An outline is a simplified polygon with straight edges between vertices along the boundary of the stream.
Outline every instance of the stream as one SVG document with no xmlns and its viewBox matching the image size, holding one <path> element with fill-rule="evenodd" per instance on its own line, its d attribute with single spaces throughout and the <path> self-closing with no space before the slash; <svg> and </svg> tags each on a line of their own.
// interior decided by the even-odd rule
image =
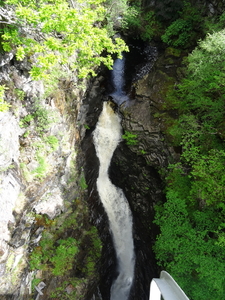
<svg viewBox="0 0 225 300">
<path fill-rule="evenodd" d="M 113 153 L 121 139 L 121 128 L 119 115 L 114 112 L 110 102 L 104 102 L 103 109 L 94 132 L 93 137 L 96 152 L 100 162 L 99 176 L 97 180 L 97 189 L 102 202 L 108 217 L 114 245 L 116 251 L 118 270 L 119 275 L 113 283 L 111 287 L 110 300 L 124 300 L 128 299 L 130 289 L 133 281 L 134 271 L 134 249 L 132 231 L 132 216 L 128 202 L 122 190 L 113 185 L 110 180 L 108 174 L 108 170 Z"/>
<path fill-rule="evenodd" d="M 93 134 L 93 139 L 97 155 L 100 163 L 99 174 L 97 181 L 97 190 L 108 217 L 113 240 L 114 247 L 116 252 L 118 277 L 116 278 L 111 287 L 110 296 L 110 300 L 128 300 L 130 289 L 133 281 L 134 273 L 134 266 L 135 262 L 134 247 L 132 231 L 132 224 L 133 224 L 131 211 L 127 200 L 122 190 L 114 185 L 112 183 L 109 178 L 108 171 L 114 151 L 121 140 L 122 133 L 121 120 L 118 114 L 114 112 L 114 104 L 109 101 L 103 103 L 103 108 Z M 114 88 L 114 92 L 109 95 L 113 97 L 114 101 L 120 104 L 128 100 L 128 96 L 124 93 L 124 59 L 117 59 L 114 64 L 114 67 L 112 73 L 112 80 Z"/>
<path fill-rule="evenodd" d="M 153 236 L 150 229 L 152 216 L 152 194 L 157 197 L 154 191 L 158 189 L 160 183 L 157 176 L 157 172 L 152 167 L 147 165 L 144 158 L 131 151 L 122 138 L 124 118 L 121 113 L 124 107 L 131 107 L 136 100 L 133 91 L 133 78 L 141 78 L 154 63 L 156 55 L 155 48 L 149 46 L 141 51 L 139 45 L 131 45 L 131 51 L 124 54 L 123 59 L 116 59 L 112 70 L 107 72 L 103 75 L 104 81 L 99 85 L 97 79 L 86 98 L 86 102 L 89 107 L 87 118 L 89 128 L 86 132 L 82 147 L 85 154 L 85 174 L 88 187 L 88 197 L 90 212 L 90 217 L 93 223 L 98 229 L 103 246 L 101 260 L 99 267 L 99 285 L 91 290 L 86 299 L 97 300 L 149 300 L 149 286 L 151 279 L 157 275 L 157 268 L 152 248 Z"/>
</svg>

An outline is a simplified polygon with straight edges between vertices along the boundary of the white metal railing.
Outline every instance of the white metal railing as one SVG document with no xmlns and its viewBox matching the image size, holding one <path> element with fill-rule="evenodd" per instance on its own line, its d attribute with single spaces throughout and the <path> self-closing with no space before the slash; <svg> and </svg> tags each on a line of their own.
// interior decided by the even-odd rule
<svg viewBox="0 0 225 300">
<path fill-rule="evenodd" d="M 189 300 L 189 299 L 170 274 L 165 271 L 161 271 L 160 276 L 160 278 L 153 278 L 150 285 L 150 300 L 158 300 L 162 299 L 161 296 L 165 300 Z"/>
</svg>

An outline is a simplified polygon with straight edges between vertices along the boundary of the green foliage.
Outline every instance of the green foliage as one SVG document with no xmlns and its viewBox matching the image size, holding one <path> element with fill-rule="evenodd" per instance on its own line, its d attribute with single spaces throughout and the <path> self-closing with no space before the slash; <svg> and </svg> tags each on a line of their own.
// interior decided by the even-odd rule
<svg viewBox="0 0 225 300">
<path fill-rule="evenodd" d="M 89 232 L 88 233 L 88 237 L 89 235 L 91 239 L 92 247 L 89 248 L 89 251 L 88 256 L 87 256 L 85 265 L 83 267 L 83 272 L 85 272 L 88 276 L 92 276 L 95 274 L 96 264 L 96 260 L 97 262 L 100 258 L 101 252 L 102 247 L 100 239 L 98 237 L 98 233 L 96 228 L 94 227 L 93 226 Z"/>
<path fill-rule="evenodd" d="M 126 144 L 132 146 L 137 145 L 138 141 L 137 140 L 137 135 L 135 134 L 130 133 L 132 132 L 125 131 L 125 132 L 122 136 L 122 137 L 126 142 Z"/>
<path fill-rule="evenodd" d="M 225 89 L 224 72 L 225 64 L 223 59 L 225 42 L 225 30 L 208 35 L 205 40 L 201 41 L 197 47 L 188 58 L 188 64 L 187 76 L 179 87 L 178 95 L 183 98 L 183 106 L 186 111 L 192 111 L 196 115 L 203 125 L 209 131 L 211 126 L 211 133 L 215 132 L 215 127 L 223 126 L 224 112 L 224 95 Z"/>
<path fill-rule="evenodd" d="M 72 269 L 73 266 L 74 256 L 79 252 L 78 243 L 74 238 L 69 237 L 68 239 L 58 241 L 59 246 L 56 247 L 55 251 L 54 256 L 50 258 L 50 262 L 53 264 L 52 273 L 52 274 L 56 276 L 63 275 L 67 272 Z"/>
<path fill-rule="evenodd" d="M 45 137 L 45 141 L 50 145 L 53 151 L 56 151 L 58 149 L 59 145 L 59 141 L 56 136 L 54 136 L 50 135 L 50 136 Z"/>
<path fill-rule="evenodd" d="M 25 92 L 24 91 L 19 89 L 15 89 L 15 93 L 19 100 L 22 101 L 23 101 L 25 96 Z"/>
<path fill-rule="evenodd" d="M 128 6 L 124 14 L 124 16 L 122 20 L 121 25 L 122 29 L 125 30 L 123 29 L 131 30 L 135 28 L 139 28 L 141 25 L 140 15 L 141 13 L 140 3 L 136 3 L 131 6 Z"/>
<path fill-rule="evenodd" d="M 36 125 L 35 129 L 40 136 L 42 136 L 44 132 L 48 129 L 53 122 L 54 121 L 54 117 L 46 108 L 41 105 L 39 101 L 36 101 L 34 108 L 34 112 L 31 114 L 26 115 L 25 117 L 21 119 L 19 123 L 21 128 L 25 128 L 29 126 L 34 120 L 36 124 Z M 50 137 L 46 139 L 49 144 L 52 144 L 54 138 Z"/>
<path fill-rule="evenodd" d="M 24 138 L 26 138 L 30 135 L 30 131 L 28 129 L 23 135 Z"/>
<path fill-rule="evenodd" d="M 192 35 L 193 27 L 191 20 L 176 19 L 168 28 L 167 28 L 163 36 L 161 37 L 163 42 L 166 43 L 171 46 L 178 47 L 183 47 L 187 45 Z"/>
<path fill-rule="evenodd" d="M 159 226 L 161 232 L 155 245 L 155 252 L 160 265 L 170 272 L 191 299 L 200 300 L 208 300 L 212 298 L 218 300 L 223 298 L 225 282 L 223 271 L 225 266 L 223 258 L 225 254 L 224 245 L 225 238 L 224 231 L 225 203 L 225 175 L 224 114 L 224 52 L 225 30 L 208 35 L 189 56 L 186 76 L 169 97 L 170 104 L 166 109 L 175 109 L 180 116 L 172 121 L 167 131 L 173 136 L 177 146 L 183 147 L 179 162 L 169 166 L 166 181 L 167 185 L 166 192 L 167 202 L 156 207 L 156 217 L 155 221 Z"/>
<path fill-rule="evenodd" d="M 22 128 L 26 127 L 25 128 L 29 126 L 31 122 L 34 118 L 34 116 L 30 114 L 27 115 L 23 118 L 21 118 L 19 124 L 21 128 Z"/>
<path fill-rule="evenodd" d="M 147 152 L 145 150 L 141 149 L 140 151 L 139 149 L 139 153 L 142 155 L 145 155 Z"/>
<path fill-rule="evenodd" d="M 225 151 L 213 149 L 209 151 L 208 155 L 199 155 L 198 159 L 193 162 L 192 169 L 193 170 L 189 173 L 193 176 L 194 180 L 191 191 L 190 192 L 192 197 L 197 197 L 197 199 L 201 199 L 201 202 L 208 206 L 209 205 L 213 207 L 213 209 L 218 209 L 222 212 L 225 212 L 225 201 L 224 197 L 225 193 Z"/>
<path fill-rule="evenodd" d="M 47 81 L 51 78 L 51 74 L 55 69 L 60 70 L 62 65 L 67 65 L 73 70 L 77 71 L 79 77 L 83 78 L 90 74 L 95 75 L 94 69 L 102 63 L 111 68 L 113 61 L 111 55 L 115 54 L 120 55 L 122 51 L 127 51 L 128 49 L 123 41 L 119 37 L 112 41 L 106 29 L 101 26 L 106 16 L 106 10 L 102 5 L 102 0 L 77 1 L 76 4 L 71 5 L 65 0 L 59 0 L 55 2 L 38 2 L 28 1 L 8 0 L 6 4 L 13 5 L 17 21 L 17 27 L 11 25 L 4 28 L 3 41 L 3 46 L 5 51 L 9 51 L 16 48 L 16 56 L 18 60 L 22 60 L 26 56 L 31 57 L 33 65 L 30 73 L 35 80 L 43 79 Z M 30 33 L 28 38 L 23 32 L 25 26 Z M 102 55 L 106 51 L 107 55 Z"/>
<path fill-rule="evenodd" d="M 85 179 L 84 175 L 82 175 L 80 179 L 80 185 L 81 189 L 86 190 L 88 186 Z"/>
<path fill-rule="evenodd" d="M 2 112 L 7 111 L 10 106 L 4 99 L 5 91 L 7 89 L 4 85 L 0 85 L 0 112 Z"/>
<path fill-rule="evenodd" d="M 160 225 L 161 231 L 155 246 L 155 252 L 159 262 L 176 280 L 190 298 L 198 300 L 210 300 L 213 294 L 213 299 L 218 300 L 222 298 L 224 293 L 225 280 L 223 274 L 224 266 L 224 262 L 223 258 L 225 254 L 224 247 L 219 246 L 212 237 L 212 232 L 217 231 L 224 216 L 215 217 L 210 210 L 205 209 L 193 212 L 190 212 L 185 198 L 178 194 L 175 189 L 170 189 L 167 194 L 167 201 L 162 208 L 159 209 L 156 214 L 156 223 Z"/>
<path fill-rule="evenodd" d="M 112 34 L 115 32 L 113 31 L 121 27 L 123 22 L 124 22 L 124 17 L 127 12 L 128 8 L 128 5 L 127 0 L 107 0 L 106 2 L 107 12 L 106 16 L 107 20 L 107 30 Z"/>
<path fill-rule="evenodd" d="M 161 37 L 162 41 L 173 47 L 179 47 L 184 48 L 188 47 L 194 43 L 198 34 L 196 30 L 197 27 L 199 31 L 199 29 L 201 20 L 201 16 L 199 11 L 197 7 L 193 7 L 191 3 L 185 2 L 182 11 L 179 12 L 180 17 L 175 20 L 166 28 L 165 32 Z"/>
<path fill-rule="evenodd" d="M 83 231 L 82 226 L 81 217 L 77 211 L 70 214 L 69 216 L 61 218 L 59 217 L 54 220 L 49 220 L 46 216 L 40 215 L 36 215 L 35 219 L 38 227 L 42 226 L 45 228 L 38 246 L 33 251 L 30 256 L 30 268 L 33 270 L 37 269 L 50 272 L 54 276 L 59 276 L 61 277 L 70 275 L 70 272 L 76 263 L 76 268 L 79 272 L 80 280 L 83 277 L 91 276 L 95 275 L 96 264 L 101 254 L 101 242 L 95 227 L 86 228 Z M 66 236 L 73 230 L 76 237 Z M 89 251 L 84 252 L 83 248 L 88 246 Z M 76 278 L 72 276 L 71 279 L 75 284 Z M 82 261 L 80 261 L 80 257 L 82 257 Z"/>
<path fill-rule="evenodd" d="M 41 279 L 39 278 L 34 278 L 32 281 L 31 285 L 32 289 L 32 291 L 35 291 L 35 286 L 37 286 L 41 281 Z"/>
<path fill-rule="evenodd" d="M 77 299 L 75 300 L 83 299 L 82 295 L 81 297 L 78 296 L 76 290 L 76 286 L 79 286 L 79 284 L 83 285 L 86 283 L 84 279 L 74 278 L 70 278 L 70 280 L 67 280 L 63 281 L 62 285 L 56 287 L 55 291 L 51 293 L 50 297 L 55 299 L 66 300 L 72 300 Z M 69 286 L 69 292 L 68 294 L 67 289 Z"/>
<path fill-rule="evenodd" d="M 205 17 L 204 20 L 203 27 L 205 35 L 206 34 L 210 33 L 213 34 L 215 32 L 217 32 L 224 29 L 225 25 L 225 12 L 224 12 L 220 15 L 215 14 L 212 18 L 212 16 Z"/>
<path fill-rule="evenodd" d="M 36 128 L 37 132 L 41 135 L 49 128 L 52 123 L 53 123 L 54 119 L 51 113 L 37 101 L 35 105 L 35 111 L 33 114 L 34 117 L 37 125 Z"/>
<path fill-rule="evenodd" d="M 48 164 L 47 164 L 45 156 L 43 155 L 41 151 L 37 151 L 36 155 L 36 159 L 38 163 L 37 169 L 36 167 L 32 172 L 36 178 L 41 179 L 45 178 L 45 177 L 47 173 L 48 168 Z"/>
<path fill-rule="evenodd" d="M 154 11 L 147 11 L 149 12 L 144 12 L 142 15 L 142 28 L 140 36 L 142 40 L 147 41 L 145 40 L 150 40 L 155 36 L 156 36 L 160 33 L 161 29 L 161 24 L 157 19 Z"/>
<path fill-rule="evenodd" d="M 107 28 L 110 33 L 116 33 L 114 32 L 118 30 L 123 31 L 129 30 L 127 31 L 133 30 L 140 27 L 141 25 L 140 15 L 141 13 L 141 1 L 139 0 L 131 2 L 132 1 L 126 0 L 107 0 L 105 5 L 106 5 L 107 12 L 106 16 L 107 20 Z"/>
</svg>

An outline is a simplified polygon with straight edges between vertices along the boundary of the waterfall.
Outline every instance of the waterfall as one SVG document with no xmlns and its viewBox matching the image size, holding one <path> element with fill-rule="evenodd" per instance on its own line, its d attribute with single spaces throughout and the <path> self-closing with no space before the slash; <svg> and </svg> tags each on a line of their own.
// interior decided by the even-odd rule
<svg viewBox="0 0 225 300">
<path fill-rule="evenodd" d="M 97 155 L 100 161 L 99 174 L 97 181 L 97 189 L 103 205 L 108 216 L 110 228 L 116 252 L 118 269 L 118 276 L 113 283 L 111 287 L 111 300 L 127 300 L 129 296 L 131 286 L 133 281 L 134 273 L 134 265 L 135 261 L 134 254 L 134 249 L 132 231 L 132 217 L 128 202 L 122 190 L 111 183 L 108 175 L 108 171 L 113 153 L 121 139 L 122 128 L 120 122 L 120 118 L 118 114 L 114 112 L 111 102 L 103 102 L 103 109 L 99 117 L 99 119 L 93 134 L 93 139 Z"/>
<path fill-rule="evenodd" d="M 122 59 L 117 58 L 114 63 L 112 73 L 112 85 L 114 89 L 114 90 L 111 94 L 110 92 L 110 96 L 112 96 L 114 101 L 119 105 L 123 103 L 123 102 L 127 102 L 129 99 L 124 90 L 125 85 L 124 78 L 125 60 L 124 56 Z"/>
<path fill-rule="evenodd" d="M 125 58 L 120 59 L 118 58 L 117 58 L 114 63 L 113 67 L 112 76 L 113 84 L 114 88 L 117 93 L 117 94 L 121 94 L 123 92 L 124 84 L 124 72 L 125 62 Z"/>
</svg>

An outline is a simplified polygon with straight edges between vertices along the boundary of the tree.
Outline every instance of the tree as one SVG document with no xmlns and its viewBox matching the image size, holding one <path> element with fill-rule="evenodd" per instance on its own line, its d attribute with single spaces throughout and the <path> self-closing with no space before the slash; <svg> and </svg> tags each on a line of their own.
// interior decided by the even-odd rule
<svg viewBox="0 0 225 300">
<path fill-rule="evenodd" d="M 225 101 L 225 71 L 224 73 L 225 65 L 224 57 L 225 51 L 225 30 L 223 30 L 212 34 L 208 34 L 205 40 L 201 41 L 197 47 L 188 58 L 187 76 L 186 77 L 179 86 L 179 97 L 182 98 L 183 108 L 185 105 L 185 112 L 190 111 L 195 114 L 204 125 L 210 126 L 212 131 L 213 128 L 217 128 L 218 132 L 222 128 L 224 128 L 223 119 L 224 121 Z"/>
<path fill-rule="evenodd" d="M 102 0 L 71 1 L 61 0 L 49 1 L 7 0 L 8 12 L 5 17 L 7 25 L 4 29 L 3 40 L 3 47 L 6 52 L 16 48 L 16 56 L 18 60 L 23 60 L 26 56 L 32 61 L 33 65 L 31 70 L 31 74 L 34 79 L 47 79 L 52 76 L 52 72 L 57 68 L 67 70 L 70 68 L 76 72 L 79 77 L 83 78 L 90 74 L 95 75 L 94 69 L 102 63 L 110 68 L 113 62 L 112 55 L 114 54 L 121 55 L 121 51 L 127 51 L 128 49 L 120 38 L 116 38 L 113 42 L 106 29 L 102 27 L 103 21 L 105 20 L 106 10 L 102 5 Z"/>
<path fill-rule="evenodd" d="M 162 207 L 158 207 L 156 213 L 156 219 L 155 223 L 160 226 L 161 232 L 157 240 L 154 248 L 159 264 L 171 274 L 189 297 L 196 300 L 212 300 L 210 299 L 219 300 L 223 298 L 225 284 L 224 269 L 225 265 L 224 260 L 225 251 L 224 244 L 224 214 L 218 214 L 211 208 L 205 207 L 201 209 L 197 209 L 190 206 L 186 197 L 187 191 L 182 194 L 182 184 L 179 186 L 177 182 L 168 189 L 167 196 L 167 201 Z M 190 183 L 190 179 L 183 175 L 186 180 L 182 180 Z M 178 176 L 177 181 L 181 181 Z M 189 197 L 192 196 L 190 191 Z"/>
</svg>

